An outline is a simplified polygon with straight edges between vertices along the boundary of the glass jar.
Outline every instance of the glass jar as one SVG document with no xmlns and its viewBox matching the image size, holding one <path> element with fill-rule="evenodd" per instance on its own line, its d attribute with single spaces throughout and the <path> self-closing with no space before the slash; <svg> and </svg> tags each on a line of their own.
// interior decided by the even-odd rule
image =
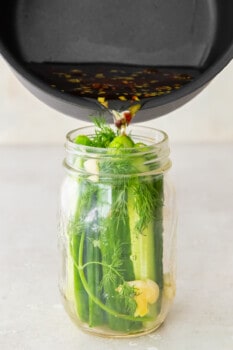
<svg viewBox="0 0 233 350">
<path fill-rule="evenodd" d="M 67 175 L 62 186 L 61 195 L 59 244 L 62 257 L 62 265 L 60 279 L 60 289 L 66 310 L 76 324 L 84 330 L 103 336 L 120 337 L 139 335 L 151 332 L 160 326 L 166 317 L 175 295 L 175 241 L 176 221 L 175 198 L 173 187 L 167 177 L 167 173 L 170 168 L 168 136 L 163 132 L 155 129 L 139 126 L 129 126 L 130 135 L 138 147 L 123 149 L 97 148 L 75 144 L 73 141 L 78 135 L 85 134 L 91 138 L 94 133 L 94 127 L 87 127 L 74 130 L 67 135 L 65 160 L 64 165 Z"/>
</svg>

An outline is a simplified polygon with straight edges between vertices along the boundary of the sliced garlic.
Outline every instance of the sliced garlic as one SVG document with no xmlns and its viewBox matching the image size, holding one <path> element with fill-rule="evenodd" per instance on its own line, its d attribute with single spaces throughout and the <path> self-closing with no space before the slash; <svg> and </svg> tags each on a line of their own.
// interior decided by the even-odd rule
<svg viewBox="0 0 233 350">
<path fill-rule="evenodd" d="M 93 182 L 98 182 L 99 180 L 99 175 L 98 177 L 99 172 L 99 168 L 97 159 L 89 159 L 84 162 L 84 167 L 87 173 L 92 174 L 93 174 L 88 177 L 89 180 Z"/>
<path fill-rule="evenodd" d="M 158 299 L 160 291 L 159 292 L 159 287 L 156 282 L 148 279 L 144 281 L 142 280 L 137 280 L 128 282 L 128 284 L 134 288 L 135 288 L 136 293 L 134 297 L 135 301 L 136 301 L 137 307 L 134 315 L 135 317 L 139 316 L 142 317 L 149 313 L 148 306 L 148 304 L 154 304 Z"/>
</svg>

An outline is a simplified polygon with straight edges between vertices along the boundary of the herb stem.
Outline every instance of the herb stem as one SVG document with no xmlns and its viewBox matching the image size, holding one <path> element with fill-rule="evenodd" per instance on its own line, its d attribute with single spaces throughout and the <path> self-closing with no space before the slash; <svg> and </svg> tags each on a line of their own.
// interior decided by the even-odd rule
<svg viewBox="0 0 233 350">
<path fill-rule="evenodd" d="M 84 265 L 82 264 L 83 258 L 83 252 L 85 235 L 86 234 L 82 233 L 80 241 L 79 252 L 79 257 L 78 266 L 74 260 L 75 265 L 79 271 L 80 277 L 83 285 L 87 293 L 92 300 L 101 308 L 108 313 L 115 317 L 131 321 L 141 322 L 142 321 L 148 321 L 151 319 L 148 317 L 133 317 L 129 315 L 122 314 L 115 311 L 108 307 L 104 304 L 92 293 L 90 289 L 84 273 Z"/>
</svg>

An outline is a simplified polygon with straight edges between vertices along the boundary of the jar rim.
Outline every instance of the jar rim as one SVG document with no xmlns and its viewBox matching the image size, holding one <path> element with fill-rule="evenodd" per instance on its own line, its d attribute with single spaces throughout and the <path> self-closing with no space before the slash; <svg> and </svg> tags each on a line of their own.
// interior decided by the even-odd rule
<svg viewBox="0 0 233 350">
<path fill-rule="evenodd" d="M 146 144 L 147 149 L 146 153 L 159 148 L 166 144 L 168 148 L 168 137 L 167 133 L 162 130 L 146 126 L 132 124 L 128 128 L 130 136 L 132 127 L 134 132 L 136 130 L 141 131 L 142 134 L 136 134 L 132 131 L 132 136 L 139 138 L 145 141 L 149 141 L 149 144 Z M 81 147 L 84 152 L 85 150 L 91 153 L 101 154 L 103 155 L 108 152 L 109 148 L 105 148 L 82 145 L 74 143 L 75 134 L 80 135 L 82 131 L 86 131 L 90 130 L 94 131 L 91 133 L 82 133 L 88 136 L 94 136 L 94 133 L 95 126 L 91 125 L 87 125 L 79 128 L 74 129 L 70 131 L 66 134 L 66 149 L 75 153 L 76 149 L 79 152 Z M 139 153 L 144 153 L 143 148 L 139 147 L 136 149 L 132 147 L 128 147 L 130 148 L 125 148 L 125 151 L 129 150 L 130 151 L 134 150 L 134 153 L 141 154 Z M 150 136 L 144 135 L 142 132 L 152 133 Z M 110 126 L 115 127 L 111 123 Z M 113 156 L 113 154 L 110 155 Z"/>
<path fill-rule="evenodd" d="M 74 141 L 75 137 L 79 135 L 86 135 L 90 137 L 95 135 L 96 126 L 89 125 L 70 131 L 67 135 L 67 140 L 65 146 L 67 154 L 64 163 L 67 170 L 82 173 L 86 173 L 80 165 L 78 159 L 82 159 L 85 162 L 97 162 L 98 166 L 106 161 L 114 162 L 118 163 L 119 159 L 123 161 L 136 163 L 141 162 L 149 169 L 147 170 L 143 167 L 133 169 L 132 171 L 136 171 L 135 173 L 131 172 L 127 175 L 130 176 L 135 175 L 142 176 L 162 173 L 168 170 L 171 166 L 171 162 L 169 158 L 170 150 L 168 140 L 168 135 L 163 131 L 150 127 L 138 125 L 131 125 L 128 129 L 128 133 L 134 141 L 144 144 L 146 146 L 138 147 L 124 148 L 124 152 L 114 152 L 114 148 L 101 148 L 77 144 Z M 119 173 L 110 173 L 98 172 L 99 175 L 117 177 L 121 176 L 126 177 L 125 169 L 118 169 Z M 93 175 L 98 175 L 93 173 L 89 173 Z"/>
</svg>

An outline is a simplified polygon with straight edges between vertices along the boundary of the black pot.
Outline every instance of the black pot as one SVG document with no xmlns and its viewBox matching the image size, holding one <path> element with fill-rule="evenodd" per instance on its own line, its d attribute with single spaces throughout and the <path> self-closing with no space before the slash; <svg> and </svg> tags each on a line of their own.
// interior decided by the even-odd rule
<svg viewBox="0 0 233 350">
<path fill-rule="evenodd" d="M 89 114 L 96 110 L 102 108 L 93 100 L 76 96 L 51 88 L 32 67 L 31 63 L 53 62 L 64 63 L 88 63 L 95 62 L 161 67 L 175 67 L 179 69 L 191 69 L 199 72 L 194 79 L 180 89 L 169 94 L 151 98 L 144 104 L 143 109 L 138 112 L 137 121 L 144 121 L 170 112 L 181 106 L 201 91 L 229 62 L 233 57 L 233 0 L 123 0 L 15 0 L 2 0 L 0 15 L 0 51 L 12 67 L 18 77 L 29 90 L 44 102 L 58 110 L 80 119 L 87 120 Z"/>
</svg>

